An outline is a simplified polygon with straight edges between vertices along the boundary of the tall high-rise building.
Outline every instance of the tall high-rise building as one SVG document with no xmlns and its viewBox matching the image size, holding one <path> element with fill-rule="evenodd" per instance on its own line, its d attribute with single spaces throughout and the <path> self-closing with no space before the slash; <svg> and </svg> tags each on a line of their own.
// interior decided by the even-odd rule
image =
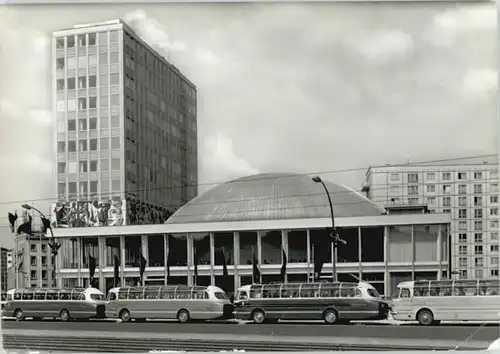
<svg viewBox="0 0 500 354">
<path fill-rule="evenodd" d="M 0 285 L 0 291 L 5 293 L 8 289 L 8 253 L 11 251 L 7 249 L 2 247 L 0 249 L 0 280 L 1 278 Z"/>
<path fill-rule="evenodd" d="M 196 196 L 198 180 L 197 139 L 197 88 L 183 74 L 136 34 L 127 24 L 120 20 L 78 25 L 53 33 L 53 102 L 54 118 L 57 122 L 55 142 L 57 154 L 57 187 L 58 205 L 53 208 L 55 221 L 66 226 L 87 226 L 156 223 L 165 221 L 169 213 Z"/>
<path fill-rule="evenodd" d="M 424 165 L 391 165 L 370 167 L 367 172 L 363 190 L 368 198 L 382 205 L 399 204 L 426 204 L 431 212 L 444 212 L 451 213 L 452 219 L 451 225 L 452 265 L 452 271 L 461 278 L 497 278 L 499 274 L 499 208 L 498 165 L 497 161 L 485 161 L 480 163 L 453 165 L 436 164 Z"/>
</svg>

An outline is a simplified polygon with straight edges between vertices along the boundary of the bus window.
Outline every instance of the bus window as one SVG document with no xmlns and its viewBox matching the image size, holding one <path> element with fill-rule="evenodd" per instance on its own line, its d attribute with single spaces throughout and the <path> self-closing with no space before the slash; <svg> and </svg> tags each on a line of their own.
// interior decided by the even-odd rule
<svg viewBox="0 0 500 354">
<path fill-rule="evenodd" d="M 311 298 L 320 296 L 319 295 L 319 284 L 313 283 L 305 283 L 301 285 L 300 292 L 300 297 L 307 298 Z"/>
<path fill-rule="evenodd" d="M 146 288 L 145 292 L 144 293 L 144 299 L 159 299 L 159 288 Z"/>
<path fill-rule="evenodd" d="M 71 294 L 71 299 L 74 300 L 84 300 L 84 298 L 83 294 L 79 292 L 73 291 L 72 296 Z"/>
<path fill-rule="evenodd" d="M 263 297 L 266 298 L 280 298 L 281 284 L 282 283 L 274 284 L 270 283 L 272 284 L 267 284 L 263 285 L 262 290 L 263 288 Z"/>
<path fill-rule="evenodd" d="M 133 300 L 139 300 L 143 299 L 143 292 L 144 292 L 142 288 L 133 288 L 129 290 L 128 299 Z"/>
<path fill-rule="evenodd" d="M 7 301 L 12 301 L 13 299 L 13 298 L 12 294 L 7 294 Z"/>
<path fill-rule="evenodd" d="M 7 297 L 7 294 L 3 293 L 1 295 L 1 301 L 6 301 Z"/>
<path fill-rule="evenodd" d="M 356 295 L 356 288 L 354 287 L 349 286 L 345 284 L 342 284 L 340 295 L 342 297 L 355 297 Z"/>
<path fill-rule="evenodd" d="M 67 290 L 61 290 L 59 293 L 59 300 L 70 300 L 71 298 L 71 292 Z"/>
<path fill-rule="evenodd" d="M 22 298 L 22 291 L 16 291 L 14 294 L 14 300 L 21 300 Z"/>
<path fill-rule="evenodd" d="M 22 297 L 23 300 L 33 300 L 33 295 L 34 295 L 32 291 L 24 291 Z"/>
<path fill-rule="evenodd" d="M 340 289 L 339 288 L 340 284 L 336 283 L 324 283 L 320 285 L 319 291 L 320 297 L 339 297 L 340 293 L 339 294 Z"/>
<path fill-rule="evenodd" d="M 162 289 L 160 293 L 160 298 L 163 299 L 174 299 L 175 297 L 175 291 L 172 289 Z"/>
<path fill-rule="evenodd" d="M 254 285 L 251 287 L 250 294 L 250 298 L 262 298 L 262 285 Z"/>
<path fill-rule="evenodd" d="M 46 300 L 58 300 L 58 291 L 56 290 L 48 289 L 46 295 Z"/>
<path fill-rule="evenodd" d="M 39 290 L 35 292 L 34 296 L 35 300 L 45 300 L 46 298 L 46 292 L 44 291 Z"/>
<path fill-rule="evenodd" d="M 100 301 L 104 300 L 104 295 L 100 294 L 90 294 L 91 301 L 92 300 L 96 301 Z M 86 300 L 85 299 L 83 295 L 82 293 L 82 300 Z"/>
<path fill-rule="evenodd" d="M 180 289 L 182 290 L 177 290 L 175 296 L 176 294 L 176 299 L 190 299 L 191 297 L 191 292 L 190 290 Z"/>
<path fill-rule="evenodd" d="M 123 289 L 119 289 L 118 294 L 118 299 L 124 300 L 128 299 L 128 295 L 129 289 L 127 288 Z"/>
<path fill-rule="evenodd" d="M 284 298 L 295 298 L 299 297 L 300 288 L 301 284 L 296 284 L 290 283 L 292 284 L 284 284 L 281 288 L 281 297 Z"/>
<path fill-rule="evenodd" d="M 429 296 L 429 286 L 427 285 L 421 285 L 419 286 L 415 286 L 414 289 L 414 296 L 417 297 L 425 297 Z"/>
<path fill-rule="evenodd" d="M 459 294 L 461 294 L 457 296 L 476 296 L 477 294 L 477 286 L 455 286 L 455 289 L 457 289 Z"/>
<path fill-rule="evenodd" d="M 108 295 L 108 300 L 113 301 L 117 299 L 117 296 L 115 292 L 110 292 Z"/>
<path fill-rule="evenodd" d="M 410 290 L 407 288 L 401 288 L 401 290 L 399 296 L 401 298 L 410 298 Z"/>
</svg>

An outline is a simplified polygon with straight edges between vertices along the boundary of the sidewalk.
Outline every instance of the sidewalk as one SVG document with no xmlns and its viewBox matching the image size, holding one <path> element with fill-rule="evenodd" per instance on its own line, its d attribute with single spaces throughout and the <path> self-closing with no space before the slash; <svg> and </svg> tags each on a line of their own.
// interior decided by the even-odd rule
<svg viewBox="0 0 500 354">
<path fill-rule="evenodd" d="M 350 345 L 385 346 L 425 348 L 455 349 L 457 346 L 461 349 L 474 348 L 472 349 L 482 348 L 486 349 L 492 343 L 480 341 L 470 341 L 466 342 L 450 340 L 409 339 L 393 338 L 375 338 L 365 337 L 361 338 L 353 337 L 312 337 L 290 336 L 254 335 L 246 334 L 243 339 L 242 335 L 220 334 L 182 333 L 155 333 L 135 332 L 75 331 L 32 330 L 4 329 L 2 334 L 19 337 L 26 336 L 55 337 L 66 337 L 93 338 L 97 337 L 104 338 L 151 339 L 168 340 L 205 341 L 250 342 L 274 342 L 323 344 L 332 345 Z"/>
</svg>

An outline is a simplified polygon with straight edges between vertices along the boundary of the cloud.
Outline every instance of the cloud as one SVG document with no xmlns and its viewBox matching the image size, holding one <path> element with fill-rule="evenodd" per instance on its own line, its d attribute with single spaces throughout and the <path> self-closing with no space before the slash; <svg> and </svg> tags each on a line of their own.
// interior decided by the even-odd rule
<svg viewBox="0 0 500 354">
<path fill-rule="evenodd" d="M 478 4 L 478 6 L 466 6 L 447 10 L 439 13 L 434 17 L 432 25 L 430 29 L 424 32 L 423 36 L 424 40 L 438 47 L 447 47 L 452 46 L 463 36 L 474 35 L 474 33 L 484 36 L 485 32 L 496 32 L 497 24 L 497 12 L 495 6 L 487 3 L 488 4 Z"/>
<path fill-rule="evenodd" d="M 141 9 L 137 9 L 137 10 L 127 13 L 124 17 L 125 22 L 133 28 L 141 38 L 142 38 L 149 44 L 157 49 L 166 53 L 169 53 L 173 51 L 182 51 L 186 49 L 186 46 L 183 42 L 171 41 L 168 35 L 164 30 L 160 23 L 146 14 L 146 12 Z"/>
<path fill-rule="evenodd" d="M 236 155 L 233 149 L 233 143 L 231 139 L 221 132 L 216 133 L 216 134 L 205 139 L 203 143 L 203 149 L 200 149 L 201 153 L 200 159 L 201 161 L 200 167 L 201 173 L 204 177 L 203 179 L 209 183 L 216 183 L 229 180 L 240 177 L 259 173 L 258 169 L 252 166 L 244 159 Z M 214 185 L 206 186 L 209 190 Z"/>
<path fill-rule="evenodd" d="M 480 98 L 490 98 L 495 95 L 497 90 L 498 84 L 498 71 L 488 68 L 484 68 L 480 69 L 474 69 L 467 71 L 463 78 L 463 87 L 464 93 L 466 97 L 471 96 L 475 99 Z"/>
<path fill-rule="evenodd" d="M 358 40 L 358 44 L 355 44 L 357 51 L 368 59 L 378 64 L 387 62 L 405 56 L 411 52 L 413 48 L 413 41 L 411 35 L 399 30 L 391 30 L 389 31 L 382 31 L 378 33 L 364 33 Z"/>
</svg>

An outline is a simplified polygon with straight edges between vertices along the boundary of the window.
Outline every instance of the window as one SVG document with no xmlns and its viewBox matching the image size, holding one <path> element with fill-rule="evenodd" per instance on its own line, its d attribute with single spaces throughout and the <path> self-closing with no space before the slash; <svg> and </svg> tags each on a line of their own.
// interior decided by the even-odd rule
<svg viewBox="0 0 500 354">
<path fill-rule="evenodd" d="M 476 267 L 482 267 L 484 265 L 484 261 L 483 257 L 475 257 L 475 261 L 474 263 Z"/>
<path fill-rule="evenodd" d="M 399 181 L 400 176 L 399 173 L 391 173 L 391 181 Z"/>
<path fill-rule="evenodd" d="M 83 110 L 87 109 L 87 102 L 86 98 L 79 98 L 78 100 L 78 104 L 79 110 Z"/>
<path fill-rule="evenodd" d="M 109 33 L 110 37 L 110 41 L 111 43 L 115 43 L 119 41 L 119 35 L 118 31 L 114 30 L 115 31 L 110 31 Z"/>
<path fill-rule="evenodd" d="M 474 229 L 477 230 L 483 230 L 483 222 L 481 221 L 474 221 Z"/>
<path fill-rule="evenodd" d="M 483 234 L 481 233 L 475 233 L 474 236 L 474 242 L 477 243 L 482 243 L 483 241 Z"/>
<path fill-rule="evenodd" d="M 110 63 L 112 64 L 119 63 L 119 52 L 118 52 L 115 51 L 110 53 Z"/>
<path fill-rule="evenodd" d="M 68 78 L 67 81 L 67 86 L 68 90 L 74 90 L 76 88 L 75 79 L 76 78 Z"/>
<path fill-rule="evenodd" d="M 459 221 L 459 222 L 458 226 L 459 230 L 467 230 L 467 221 Z"/>
<path fill-rule="evenodd" d="M 97 128 L 97 118 L 90 118 L 89 121 L 89 129 L 92 130 L 96 130 Z"/>
<path fill-rule="evenodd" d="M 467 194 L 467 186 L 465 185 L 459 185 L 458 188 L 458 194 Z"/>
<path fill-rule="evenodd" d="M 418 204 L 419 199 L 417 198 L 408 198 L 408 204 L 413 205 Z"/>
<path fill-rule="evenodd" d="M 82 173 L 87 173 L 88 171 L 88 166 L 87 161 L 80 161 L 79 164 L 79 172 Z"/>
<path fill-rule="evenodd" d="M 499 250 L 499 245 L 490 245 L 490 252 L 498 252 Z"/>
<path fill-rule="evenodd" d="M 77 173 L 77 165 L 76 161 L 70 161 L 68 164 L 68 171 L 70 174 L 74 174 Z"/>
<path fill-rule="evenodd" d="M 74 57 L 69 57 L 67 60 L 67 69 L 75 70 L 76 68 L 76 63 L 77 65 L 76 58 Z"/>
<path fill-rule="evenodd" d="M 493 229 L 494 230 L 498 229 L 499 225 L 499 221 L 497 220 L 491 220 L 490 223 L 490 229 Z"/>
<path fill-rule="evenodd" d="M 96 109 L 97 107 L 97 97 L 89 97 L 89 108 L 92 109 Z"/>
<path fill-rule="evenodd" d="M 60 153 L 64 153 L 66 149 L 66 143 L 63 141 L 58 141 L 57 144 L 57 152 Z"/>
<path fill-rule="evenodd" d="M 118 179 L 113 179 L 112 182 L 112 192 L 120 192 L 121 186 L 120 180 Z"/>
<path fill-rule="evenodd" d="M 99 77 L 99 84 L 101 87 L 110 85 L 109 84 L 109 78 L 108 74 L 100 74 Z"/>
<path fill-rule="evenodd" d="M 474 248 L 474 253 L 477 255 L 482 255 L 483 253 L 483 246 L 481 245 L 475 245 Z"/>
<path fill-rule="evenodd" d="M 464 219 L 467 218 L 467 209 L 459 209 L 458 212 L 458 218 Z"/>
<path fill-rule="evenodd" d="M 95 88 L 97 85 L 97 76 L 95 75 L 90 75 L 88 78 L 88 86 L 92 88 Z"/>
<path fill-rule="evenodd" d="M 459 260 L 459 266 L 461 267 L 465 267 L 463 268 L 467 267 L 467 258 L 463 257 L 460 257 Z"/>
<path fill-rule="evenodd" d="M 468 278 L 468 274 L 467 270 L 460 270 L 459 274 L 459 278 L 462 279 L 466 279 Z"/>
<path fill-rule="evenodd" d="M 64 58 L 57 58 L 56 61 L 56 69 L 59 70 L 64 70 L 65 66 L 65 62 Z"/>
<path fill-rule="evenodd" d="M 407 190 L 408 195 L 418 195 L 418 186 L 409 186 L 408 185 Z"/>
<path fill-rule="evenodd" d="M 491 269 L 490 271 L 490 275 L 494 277 L 497 277 L 499 274 L 499 270 L 497 269 Z"/>
<path fill-rule="evenodd" d="M 451 206 L 451 197 L 443 197 L 443 206 Z"/>
<path fill-rule="evenodd" d="M 57 172 L 60 174 L 62 174 L 66 172 L 66 163 L 64 162 L 59 162 L 57 165 Z"/>
<path fill-rule="evenodd" d="M 497 241 L 498 239 L 498 232 L 490 232 L 490 239 L 494 241 Z"/>
<path fill-rule="evenodd" d="M 435 173 L 433 172 L 428 172 L 427 175 L 427 179 L 430 180 L 435 180 Z"/>
<path fill-rule="evenodd" d="M 91 45 L 96 45 L 96 34 L 94 33 L 89 33 L 88 36 L 88 43 L 89 47 Z"/>
<path fill-rule="evenodd" d="M 463 180 L 467 179 L 467 173 L 463 172 L 458 172 L 457 176 L 459 180 Z"/>
<path fill-rule="evenodd" d="M 87 60 L 86 56 L 79 56 L 78 59 L 78 68 L 81 69 L 86 69 L 87 67 Z"/>
<path fill-rule="evenodd" d="M 89 55 L 88 60 L 89 67 L 93 67 L 97 66 L 97 56 L 95 55 Z"/>
<path fill-rule="evenodd" d="M 111 106 L 114 107 L 119 106 L 120 104 L 119 94 L 112 94 L 110 99 L 111 103 Z"/>
<path fill-rule="evenodd" d="M 101 171 L 109 171 L 109 160 L 105 159 L 101 159 L 103 160 L 100 160 L 100 167 Z M 118 160 L 119 162 L 119 159 Z"/>
<path fill-rule="evenodd" d="M 474 197 L 474 206 L 482 206 L 482 197 Z"/>
<path fill-rule="evenodd" d="M 75 36 L 73 35 L 69 36 L 67 36 L 66 39 L 67 43 L 67 47 L 69 47 L 70 48 L 75 46 Z"/>
<path fill-rule="evenodd" d="M 63 195 L 66 194 L 66 184 L 64 183 L 58 183 L 58 193 L 59 195 Z"/>
<path fill-rule="evenodd" d="M 109 138 L 100 138 L 101 141 L 100 142 L 101 150 L 108 150 L 109 148 Z"/>
<path fill-rule="evenodd" d="M 474 218 L 482 218 L 483 216 L 483 210 L 481 209 L 475 209 L 474 212 Z"/>
<path fill-rule="evenodd" d="M 482 172 L 474 172 L 474 179 L 480 179 L 484 178 L 482 176 Z"/>
<path fill-rule="evenodd" d="M 84 196 L 88 194 L 88 184 L 85 180 L 85 182 L 80 182 L 79 185 L 80 189 L 79 190 L 79 194 L 82 196 Z"/>
<path fill-rule="evenodd" d="M 475 269 L 475 278 L 478 279 L 483 278 L 484 273 L 483 270 L 484 269 Z"/>
<path fill-rule="evenodd" d="M 458 200 L 458 205 L 462 207 L 466 207 L 467 205 L 467 197 L 459 197 Z"/>
<path fill-rule="evenodd" d="M 82 131 L 86 131 L 87 129 L 87 119 L 79 119 L 79 130 Z"/>
<path fill-rule="evenodd" d="M 98 147 L 98 144 L 97 139 L 90 139 L 89 143 L 90 145 L 90 150 L 93 151 L 97 151 Z"/>
<path fill-rule="evenodd" d="M 431 185 L 427 185 L 427 192 L 432 193 L 436 192 L 435 191 L 435 185 L 433 184 Z"/>
<path fill-rule="evenodd" d="M 96 181 L 90 181 L 90 193 L 92 194 L 96 194 L 97 192 L 98 186 L 98 182 Z"/>
<path fill-rule="evenodd" d="M 77 100 L 75 99 L 68 99 L 67 104 L 67 108 L 69 112 L 74 111 L 76 111 L 77 107 Z"/>
<path fill-rule="evenodd" d="M 57 79 L 56 83 L 57 89 L 58 90 L 64 90 L 65 88 L 65 80 L 63 79 Z"/>
<path fill-rule="evenodd" d="M 42 256 L 41 258 L 41 262 L 42 266 L 46 266 L 47 264 L 47 256 Z M 46 245 L 42 245 L 42 250 L 46 250 Z"/>
<path fill-rule="evenodd" d="M 86 77 L 82 76 L 81 75 L 78 79 L 78 85 L 79 89 L 85 89 L 87 86 L 87 81 Z"/>
<path fill-rule="evenodd" d="M 72 140 L 68 141 L 68 152 L 76 152 L 76 142 L 75 140 Z"/>
<path fill-rule="evenodd" d="M 120 169 L 120 159 L 118 158 L 112 158 L 111 163 L 111 169 L 114 171 L 119 171 Z"/>
<path fill-rule="evenodd" d="M 490 196 L 490 203 L 493 204 L 497 204 L 498 202 L 498 196 Z"/>
<path fill-rule="evenodd" d="M 86 46 L 86 38 L 85 34 L 80 34 L 82 35 L 78 35 L 78 46 L 82 47 L 85 46 Z"/>
<path fill-rule="evenodd" d="M 110 85 L 119 85 L 119 74 L 116 73 L 112 73 L 110 76 Z"/>
<path fill-rule="evenodd" d="M 68 185 L 68 191 L 70 195 L 76 195 L 77 191 L 77 189 L 76 182 L 69 182 Z"/>
<path fill-rule="evenodd" d="M 116 128 L 120 127 L 120 116 L 118 115 L 112 115 L 111 118 L 111 126 L 112 128 Z M 390 186 L 393 187 L 397 187 L 399 190 L 399 187 L 397 186 Z"/>
<path fill-rule="evenodd" d="M 97 170 L 97 161 L 95 160 L 91 160 L 90 163 L 90 171 L 92 172 L 96 172 Z"/>
<path fill-rule="evenodd" d="M 65 39 L 62 37 L 60 37 L 56 39 L 56 49 L 64 49 L 65 45 Z"/>
<path fill-rule="evenodd" d="M 442 175 L 442 179 L 445 180 L 451 180 L 451 173 L 449 172 L 443 172 Z"/>
<path fill-rule="evenodd" d="M 80 152 L 84 152 L 88 150 L 87 145 L 87 140 L 82 139 L 80 140 L 79 141 L 79 150 Z"/>
<path fill-rule="evenodd" d="M 467 253 L 467 246 L 465 245 L 461 246 L 459 246 L 459 254 L 464 255 L 468 254 Z"/>
<path fill-rule="evenodd" d="M 451 185 L 443 185 L 443 194 L 450 194 L 452 191 Z"/>
<path fill-rule="evenodd" d="M 112 137 L 111 140 L 111 149 L 116 150 L 116 149 L 120 149 L 120 137 Z"/>
<path fill-rule="evenodd" d="M 490 258 L 490 264 L 493 265 L 498 265 L 499 261 L 499 257 L 495 256 L 494 256 Z"/>
<path fill-rule="evenodd" d="M 104 108 L 109 106 L 108 97 L 110 96 L 101 94 L 99 98 L 99 103 L 100 107 Z"/>
<path fill-rule="evenodd" d="M 107 65 L 109 64 L 108 57 L 108 53 L 103 53 L 99 55 L 99 65 Z"/>
<path fill-rule="evenodd" d="M 68 131 L 76 131 L 76 120 L 68 120 Z"/>
<path fill-rule="evenodd" d="M 436 200 L 436 197 L 427 197 L 427 203 L 430 204 L 435 204 Z"/>
<path fill-rule="evenodd" d="M 462 243 L 466 243 L 467 241 L 467 233 L 459 233 L 459 242 Z"/>
<path fill-rule="evenodd" d="M 474 187 L 474 193 L 478 194 L 482 193 L 482 185 L 480 184 L 475 184 Z"/>
<path fill-rule="evenodd" d="M 491 184 L 490 185 L 490 192 L 494 193 L 498 193 L 498 185 L 497 183 L 493 183 Z"/>
<path fill-rule="evenodd" d="M 490 216 L 498 216 L 498 208 L 491 208 L 490 211 Z"/>
</svg>

